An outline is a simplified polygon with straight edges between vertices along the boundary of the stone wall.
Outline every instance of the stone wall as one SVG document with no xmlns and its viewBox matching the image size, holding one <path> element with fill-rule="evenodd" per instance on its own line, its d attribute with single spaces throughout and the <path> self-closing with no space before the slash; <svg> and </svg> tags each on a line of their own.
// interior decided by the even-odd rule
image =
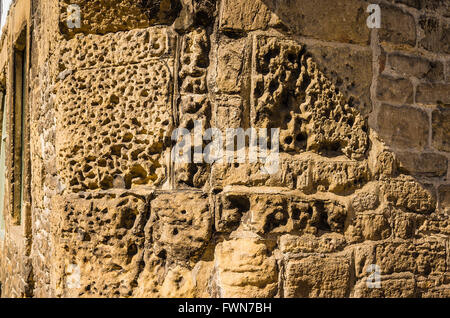
<svg viewBox="0 0 450 318">
<path fill-rule="evenodd" d="M 0 260 L 2 296 L 69 297 L 449 297 L 450 207 L 450 46 L 450 7 L 446 0 L 334 1 L 149 0 L 127 1 L 38 0 L 30 8 L 30 82 L 31 230 L 17 236 L 6 212 L 7 231 Z M 265 174 L 260 163 L 177 163 L 169 156 L 174 143 L 170 138 L 175 128 L 193 129 L 195 121 L 201 121 L 204 128 L 280 128 L 280 169 L 274 174 Z M 381 5 L 381 29 L 368 29 L 366 8 L 372 3 Z M 79 4 L 82 16 L 80 28 L 67 27 L 67 6 Z M 368 288 L 366 282 L 374 264 L 381 270 L 381 288 Z M 8 54 L 12 41 L 4 35 L 2 56 Z M 11 71 L 4 71 L 5 84 Z M 10 64 L 5 58 L 4 69 Z"/>
<path fill-rule="evenodd" d="M 16 143 L 16 136 L 13 132 L 16 124 L 15 117 L 14 97 L 13 92 L 15 83 L 12 75 L 14 71 L 14 49 L 24 44 L 24 40 L 29 37 L 30 29 L 30 3 L 26 1 L 16 1 L 12 7 L 2 34 L 1 43 L 2 50 L 0 62 L 2 90 L 5 94 L 4 105 L 4 110 L 8 119 L 5 128 L 7 133 L 5 155 L 5 187 L 4 204 L 2 213 L 5 223 L 5 235 L 2 239 L 0 255 L 0 276 L 2 295 L 13 297 L 30 297 L 33 293 L 33 270 L 31 262 L 31 208 L 28 187 L 24 187 L 23 198 L 23 208 L 18 216 L 16 208 L 18 202 L 13 198 L 17 198 L 16 186 L 18 179 L 14 172 L 17 162 L 14 154 L 17 150 Z M 30 159 L 27 155 L 24 159 L 23 182 L 30 185 Z M 28 127 L 23 128 L 24 138 L 28 139 L 29 132 Z M 30 114 L 25 111 L 24 116 L 29 119 Z M 29 152 L 28 144 L 24 143 L 24 148 Z"/>
</svg>

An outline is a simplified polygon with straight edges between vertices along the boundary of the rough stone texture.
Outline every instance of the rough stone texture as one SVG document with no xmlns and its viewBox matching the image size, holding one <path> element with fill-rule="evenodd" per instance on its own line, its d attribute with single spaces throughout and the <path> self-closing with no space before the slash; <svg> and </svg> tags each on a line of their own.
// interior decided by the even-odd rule
<svg viewBox="0 0 450 318">
<path fill-rule="evenodd" d="M 377 87 L 377 98 L 382 101 L 390 101 L 401 104 L 412 104 L 413 100 L 413 85 L 409 80 L 400 78 L 395 78 L 387 76 L 382 76 L 379 80 Z"/>
<path fill-rule="evenodd" d="M 419 45 L 423 48 L 432 51 L 439 51 L 441 46 L 440 41 L 440 29 L 439 20 L 432 16 L 422 15 L 419 21 L 420 29 L 425 33 L 425 37 L 419 41 Z"/>
<path fill-rule="evenodd" d="M 81 32 L 85 33 L 102 34 L 147 27 L 151 25 L 160 24 L 172 24 L 178 15 L 181 9 L 181 4 L 179 0 L 128 0 L 124 1 L 120 0 L 95 0 L 91 1 L 77 0 L 64 0 L 60 2 L 59 26 L 62 32 L 68 36 L 72 36 L 77 33 Z M 69 5 L 79 5 L 82 15 L 81 26 L 78 30 L 69 28 L 66 22 L 68 18 L 68 11 L 67 9 Z"/>
<path fill-rule="evenodd" d="M 348 101 L 323 74 L 313 60 L 302 53 L 303 47 L 292 41 L 283 41 L 273 37 L 255 36 L 253 46 L 254 52 L 253 61 L 254 71 L 252 78 L 251 113 L 251 121 L 254 127 L 281 127 L 280 138 L 281 148 L 287 152 L 294 152 L 311 151 L 320 153 L 331 152 L 344 153 L 348 158 L 359 159 L 363 157 L 367 149 L 367 135 L 365 131 L 365 122 L 361 115 L 350 105 Z"/>
<path fill-rule="evenodd" d="M 144 250 L 144 227 L 149 216 L 148 200 L 144 197 L 111 194 L 102 196 L 98 194 L 98 198 L 77 196 L 73 195 L 55 198 L 54 211 L 59 211 L 52 223 L 53 228 L 52 233 L 55 238 L 55 259 L 59 259 L 58 266 L 53 267 L 54 275 L 60 278 L 55 281 L 55 296 L 84 296 L 95 295 L 111 297 L 116 296 L 131 296 L 140 269 Z M 73 294 L 74 290 L 67 289 L 68 271 L 71 264 L 75 264 L 79 267 L 81 280 L 78 294 Z"/>
<path fill-rule="evenodd" d="M 0 44 L 0 87 L 6 94 L 7 133 L 12 136 L 13 41 L 26 21 L 30 27 L 30 60 L 28 100 L 29 110 L 29 167 L 24 175 L 32 187 L 23 218 L 13 215 L 13 141 L 8 139 L 6 153 L 5 237 L 0 243 L 0 280 L 2 297 L 433 297 L 450 297 L 450 265 L 449 100 L 448 1 L 399 0 L 382 2 L 382 29 L 370 31 L 366 25 L 368 1 L 176 0 L 116 1 L 50 0 L 18 0 L 11 10 Z M 174 142 L 170 139 L 175 128 L 193 129 L 195 121 L 202 121 L 203 128 L 280 128 L 279 170 L 267 175 L 262 162 L 176 163 L 170 155 Z M 82 16 L 81 28 L 67 28 L 67 5 L 80 4 Z M 368 288 L 371 264 L 380 266 L 381 288 Z"/>
<path fill-rule="evenodd" d="M 394 6 L 382 4 L 380 5 L 382 14 L 381 27 L 379 35 L 382 42 L 387 42 L 395 44 L 400 44 L 404 45 L 415 46 L 416 42 L 416 30 L 414 18 L 412 15 L 406 12 L 402 9 Z"/>
<path fill-rule="evenodd" d="M 341 1 L 325 0 L 320 2 L 320 4 L 305 0 L 263 0 L 268 6 L 272 10 L 276 13 L 286 26 L 290 28 L 296 33 L 303 36 L 322 39 L 328 41 L 335 41 L 348 43 L 369 44 L 369 31 L 366 25 L 367 16 L 365 12 L 367 8 L 367 2 L 358 0 Z"/>
<path fill-rule="evenodd" d="M 407 77 L 414 77 L 418 79 L 424 78 L 431 81 L 439 81 L 443 80 L 443 66 L 442 62 L 438 61 L 431 61 L 421 57 L 405 55 L 397 53 L 389 54 L 388 61 L 390 68 L 400 76 Z"/>
<path fill-rule="evenodd" d="M 276 261 L 274 257 L 270 256 L 265 245 L 253 239 L 237 239 L 232 241 L 226 241 L 217 245 L 215 254 L 216 262 L 216 277 L 217 283 L 220 287 L 218 296 L 223 297 L 272 297 L 276 295 L 278 284 L 278 277 Z"/>
<path fill-rule="evenodd" d="M 439 53 L 444 53 L 449 54 L 450 48 L 448 43 L 449 39 L 450 24 L 445 20 L 441 20 L 435 16 L 427 15 L 421 15 L 419 18 L 419 25 L 420 29 L 425 35 L 419 42 L 419 47 L 423 48 L 427 50 Z"/>
<path fill-rule="evenodd" d="M 448 215 L 450 211 L 450 186 L 446 186 L 444 185 L 439 188 L 439 190 L 440 208 L 442 212 Z"/>
<path fill-rule="evenodd" d="M 59 150 L 58 165 L 65 186 L 76 191 L 100 188 L 109 189 L 120 183 L 124 189 L 137 184 L 149 184 L 157 186 L 166 178 L 167 171 L 164 155 L 164 144 L 169 135 L 172 123 L 170 99 L 173 67 L 173 60 L 170 56 L 168 31 L 160 28 L 134 32 L 123 32 L 115 38 L 108 35 L 97 42 L 98 36 L 88 36 L 82 42 L 71 40 L 61 50 L 63 54 L 56 86 L 57 93 L 55 102 L 58 108 L 57 129 L 63 132 L 57 136 L 56 146 Z M 135 47 L 124 48 L 127 43 L 125 39 L 135 42 Z M 78 97 L 73 93 L 83 89 L 83 95 Z M 104 59 L 97 59 L 98 52 L 103 52 Z M 77 59 L 69 58 L 74 53 Z"/>
<path fill-rule="evenodd" d="M 240 33 L 238 32 L 250 31 L 267 28 L 272 19 L 276 19 L 276 15 L 271 12 L 264 3 L 264 1 L 258 0 L 250 2 L 236 2 L 232 0 L 225 0 L 221 2 L 220 28 L 222 31 Z"/>
<path fill-rule="evenodd" d="M 446 156 L 441 155 L 434 153 L 426 153 L 426 152 L 417 154 L 409 152 L 402 153 L 398 152 L 398 157 L 400 169 L 404 169 L 406 172 L 411 173 L 423 175 L 423 176 L 438 177 L 446 176 L 448 169 L 448 160 Z"/>
<path fill-rule="evenodd" d="M 207 196 L 194 193 L 189 195 L 180 193 L 175 197 L 171 194 L 163 194 L 152 200 L 151 207 L 151 217 L 149 226 L 151 227 L 151 236 L 148 243 L 153 245 L 155 254 L 167 260 L 169 264 L 173 262 L 186 262 L 195 261 L 202 253 L 208 244 L 211 234 L 212 217 Z"/>
<path fill-rule="evenodd" d="M 370 97 L 370 87 L 372 83 L 372 51 L 368 49 L 352 47 L 337 47 L 330 45 L 308 44 L 306 47 L 307 51 L 316 62 L 319 68 L 348 99 L 352 106 L 356 108 L 363 114 L 367 114 L 371 112 L 372 108 Z"/>
<path fill-rule="evenodd" d="M 439 108 L 432 112 L 432 130 L 433 128 L 432 137 L 432 143 L 435 148 L 441 151 L 446 151 L 446 152 L 450 151 L 450 108 Z"/>
<path fill-rule="evenodd" d="M 450 104 L 450 84 L 435 83 L 431 84 L 426 83 L 420 84 L 417 88 L 416 99 L 417 103 L 422 104 Z"/>
<path fill-rule="evenodd" d="M 423 10 L 438 11 L 442 12 L 444 16 L 448 16 L 449 13 L 450 15 L 450 6 L 448 2 L 444 0 L 395 0 L 396 3 L 401 3 L 419 10 Z"/>
<path fill-rule="evenodd" d="M 380 136 L 391 146 L 398 147 L 402 149 L 412 149 L 423 150 L 428 143 L 429 123 L 428 114 L 422 110 L 410 107 L 400 107 L 383 104 L 380 109 L 378 116 L 378 123 L 380 131 Z"/>
<path fill-rule="evenodd" d="M 349 288 L 351 277 L 351 261 L 349 257 L 341 256 L 331 256 L 327 257 L 313 256 L 309 256 L 300 260 L 292 260 L 287 262 L 286 270 L 285 297 L 343 297 L 348 296 Z"/>
<path fill-rule="evenodd" d="M 409 176 L 401 176 L 381 183 L 380 191 L 385 200 L 389 202 L 394 206 L 403 208 L 407 210 L 419 213 L 429 213 L 435 210 L 435 194 L 428 189 L 426 185 L 422 185 Z"/>
</svg>

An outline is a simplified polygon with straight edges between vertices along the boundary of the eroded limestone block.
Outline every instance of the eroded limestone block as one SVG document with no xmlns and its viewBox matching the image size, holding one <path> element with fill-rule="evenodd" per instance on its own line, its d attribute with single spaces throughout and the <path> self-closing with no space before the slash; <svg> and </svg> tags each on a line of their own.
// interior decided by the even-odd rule
<svg viewBox="0 0 450 318">
<path fill-rule="evenodd" d="M 375 251 L 374 253 L 375 246 L 375 242 L 366 242 L 368 243 L 356 245 L 353 249 L 354 260 L 355 272 L 355 276 L 358 278 L 362 278 L 367 276 L 368 270 L 370 271 L 372 264 L 377 264 L 375 261 Z"/>
<path fill-rule="evenodd" d="M 400 149 L 414 149 L 422 151 L 428 143 L 429 121 L 428 114 L 424 111 L 416 108 L 405 106 L 393 106 L 383 103 L 378 114 L 378 121 L 379 133 L 381 137 L 389 146 L 396 147 Z"/>
<path fill-rule="evenodd" d="M 209 64 L 209 58 L 208 54 L 210 47 L 209 39 L 204 28 L 196 28 L 196 29 L 188 33 L 184 36 L 181 52 L 180 61 L 180 70 L 179 74 L 180 82 L 180 90 L 181 94 L 191 93 L 194 94 L 201 94 L 206 93 L 207 88 L 206 85 L 206 78 L 207 68 Z"/>
<path fill-rule="evenodd" d="M 421 217 L 414 213 L 405 213 L 401 211 L 395 211 L 394 209 L 393 216 L 393 233 L 396 238 L 408 239 L 412 239 L 416 235 L 416 231 L 421 221 Z"/>
<path fill-rule="evenodd" d="M 450 282 L 450 277 L 449 273 L 444 273 L 446 274 L 430 275 L 428 277 L 420 276 L 416 276 L 416 288 L 417 292 L 421 294 L 421 297 L 426 298 L 448 298 L 450 294 L 450 287 L 449 280 Z"/>
<path fill-rule="evenodd" d="M 413 85 L 411 81 L 407 79 L 401 78 L 395 78 L 391 76 L 383 75 L 379 79 L 377 85 L 377 98 L 382 101 L 388 102 L 392 102 L 400 104 L 413 104 Z"/>
<path fill-rule="evenodd" d="M 244 81 L 249 74 L 246 74 L 244 69 L 246 61 L 244 57 L 248 57 L 250 49 L 250 44 L 247 38 L 236 40 L 223 40 L 219 43 L 217 63 L 217 76 L 216 81 L 217 85 L 216 89 L 220 92 L 229 94 L 234 93 L 240 93 L 242 88 L 245 83 Z"/>
<path fill-rule="evenodd" d="M 56 77 L 57 82 L 55 102 L 58 113 L 58 131 L 57 144 L 59 168 L 65 187 L 75 191 L 90 189 L 129 188 L 138 185 L 149 185 L 158 186 L 165 180 L 167 172 L 165 146 L 166 140 L 170 138 L 172 127 L 171 104 L 173 63 L 173 38 L 166 28 L 151 28 L 104 35 L 81 35 L 62 44 L 59 49 L 59 69 L 61 73 Z"/>
<path fill-rule="evenodd" d="M 409 173 L 417 176 L 434 177 L 441 177 L 447 175 L 448 165 L 448 159 L 444 156 L 439 154 L 433 153 L 427 153 L 425 152 L 417 154 L 409 152 L 402 153 L 398 153 L 398 158 L 400 169 Z"/>
<path fill-rule="evenodd" d="M 110 189 L 122 183 L 126 189 L 136 185 L 161 185 L 167 174 L 166 161 L 164 157 L 165 140 L 171 137 L 172 123 L 170 100 L 171 89 L 170 62 L 153 61 L 142 64 L 136 64 L 114 68 L 103 68 L 77 71 L 60 83 L 56 98 L 58 112 L 57 129 L 58 169 L 66 187 L 74 191 L 90 189 Z M 118 178 L 124 181 L 116 183 Z"/>
<path fill-rule="evenodd" d="M 260 36 L 255 36 L 253 44 L 253 64 L 251 106 L 251 122 L 256 127 L 280 127 L 280 147 L 287 152 L 301 152 L 309 150 L 322 154 L 335 155 L 344 154 L 348 157 L 354 159 L 360 159 L 364 157 L 368 146 L 367 126 L 365 120 L 355 108 L 351 107 L 344 97 L 319 69 L 316 63 L 305 54 L 303 46 L 294 41 L 278 39 L 274 37 Z"/>
<path fill-rule="evenodd" d="M 449 298 L 450 296 L 450 286 L 449 284 L 445 284 L 447 285 L 444 285 L 428 289 L 422 293 L 422 297 L 425 298 Z"/>
<path fill-rule="evenodd" d="M 333 253 L 342 250 L 346 244 L 346 240 L 342 234 L 334 233 L 326 233 L 318 237 L 311 234 L 304 234 L 300 236 L 287 234 L 280 237 L 279 242 L 280 251 L 288 258 L 294 258 L 305 253 Z"/>
<path fill-rule="evenodd" d="M 200 193 L 181 192 L 176 194 L 159 194 L 151 203 L 151 244 L 155 254 L 162 259 L 167 259 L 168 262 L 183 263 L 188 263 L 199 258 L 208 244 L 211 237 L 212 227 L 212 215 L 209 206 L 209 200 L 207 196 Z"/>
<path fill-rule="evenodd" d="M 284 285 L 284 296 L 289 298 L 300 297 L 344 297 L 348 294 L 351 276 L 351 258 L 345 255 L 316 256 L 312 255 L 298 260 L 289 260 L 285 266 L 285 275 L 286 279 Z"/>
<path fill-rule="evenodd" d="M 54 271 L 56 282 L 56 294 L 60 296 L 87 296 L 122 297 L 131 296 L 139 274 L 144 250 L 144 228 L 149 216 L 149 209 L 147 197 L 126 194 L 122 195 L 110 194 L 81 196 L 72 194 L 57 198 L 54 202 L 55 212 L 53 216 L 52 231 L 54 243 Z"/>
<path fill-rule="evenodd" d="M 424 236 L 434 234 L 441 236 L 450 236 L 450 220 L 448 220 L 448 216 L 444 214 L 443 216 L 438 214 L 427 218 L 417 225 L 419 234 Z"/>
<path fill-rule="evenodd" d="M 306 44 L 306 50 L 317 64 L 317 66 L 336 87 L 348 99 L 352 106 L 356 108 L 364 115 L 369 113 L 372 109 L 370 98 L 370 89 L 372 82 L 372 53 L 370 49 L 329 46 L 321 44 Z"/>
<path fill-rule="evenodd" d="M 432 116 L 433 142 L 432 140 L 433 147 L 441 151 L 450 151 L 450 111 L 448 108 L 440 107 L 432 112 Z M 445 91 L 448 97 L 449 88 L 448 86 Z"/>
<path fill-rule="evenodd" d="M 389 5 L 382 4 L 380 5 L 382 12 L 385 12 L 384 19 L 382 19 L 381 25 L 380 40 L 388 42 L 395 44 L 415 46 L 416 42 L 416 31 L 414 17 L 407 12 L 399 8 Z"/>
<path fill-rule="evenodd" d="M 214 264 L 212 260 L 213 248 L 204 254 L 208 254 L 205 259 L 200 260 L 192 268 L 185 265 L 176 265 L 178 264 L 167 265 L 166 261 L 155 255 L 151 249 L 146 249 L 144 257 L 145 266 L 142 270 L 137 281 L 137 285 L 133 293 L 133 297 L 158 297 L 171 298 L 214 297 L 215 288 L 212 278 L 213 276 Z"/>
<path fill-rule="evenodd" d="M 409 243 L 398 242 L 386 243 L 381 243 L 375 247 L 376 263 L 380 268 L 382 274 L 387 274 L 403 272 L 407 272 L 424 275 L 428 275 L 431 273 L 446 273 L 446 252 L 445 241 L 442 239 L 433 239 L 429 238 Z"/>
<path fill-rule="evenodd" d="M 181 46 L 179 71 L 178 75 L 180 100 L 178 107 L 178 114 L 179 128 L 185 128 L 193 135 L 196 122 L 202 122 L 201 138 L 204 136 L 204 131 L 211 126 L 211 104 L 207 92 L 207 70 L 210 62 L 209 57 L 210 44 L 206 29 L 198 27 L 184 35 Z M 199 188 L 203 187 L 208 181 L 210 167 L 201 159 L 202 163 L 192 162 L 196 160 L 193 156 L 194 148 L 203 146 L 203 141 L 198 145 L 193 138 L 190 162 L 175 162 L 174 168 L 175 172 L 175 181 L 178 188 L 188 188 L 192 187 Z"/>
<path fill-rule="evenodd" d="M 236 230 L 239 226 L 241 222 L 242 216 L 250 210 L 250 199 L 248 195 L 244 193 L 225 193 L 216 197 L 215 223 L 215 227 L 217 231 L 222 232 L 230 232 Z"/>
<path fill-rule="evenodd" d="M 265 234 L 271 232 L 284 231 L 289 230 L 287 224 L 290 218 L 288 211 L 288 200 L 290 199 L 283 196 L 271 195 L 260 195 L 258 196 L 252 196 L 250 203 L 250 218 L 248 221 L 251 228 L 255 230 L 259 234 Z"/>
<path fill-rule="evenodd" d="M 161 285 L 164 283 L 164 278 L 168 271 L 165 265 L 164 260 L 155 255 L 151 249 L 145 249 L 143 257 L 144 266 L 142 266 L 140 275 L 137 280 L 137 287 L 133 293 L 133 297 L 158 297 L 160 294 Z M 176 286 L 182 288 L 185 284 L 179 284 Z"/>
<path fill-rule="evenodd" d="M 450 185 L 443 185 L 439 187 L 439 200 L 440 208 L 441 212 L 447 215 L 450 215 Z"/>
<path fill-rule="evenodd" d="M 257 194 L 238 192 L 226 192 L 216 197 L 216 229 L 222 232 L 230 232 L 236 230 L 241 223 L 247 231 L 252 231 L 260 235 L 272 233 L 284 233 L 301 231 L 307 233 L 321 234 L 324 232 L 342 232 L 347 212 L 345 205 L 339 202 L 331 200 L 309 199 L 289 195 L 265 194 Z"/>
<path fill-rule="evenodd" d="M 226 132 L 226 129 L 231 128 L 240 128 L 245 127 L 246 119 L 246 113 L 244 103 L 241 97 L 236 95 L 220 95 L 216 97 L 217 109 L 215 119 L 215 127 L 219 128 L 222 132 Z"/>
<path fill-rule="evenodd" d="M 377 191 L 376 190 L 373 192 L 360 192 L 355 195 L 351 201 L 351 205 L 356 212 L 361 212 L 369 210 L 374 210 L 378 207 L 379 203 L 379 199 Z"/>
<path fill-rule="evenodd" d="M 275 259 L 270 253 L 265 245 L 255 240 L 242 238 L 229 241 L 225 241 L 217 245 L 215 253 L 216 265 L 216 275 L 215 280 L 220 292 L 220 297 L 236 297 L 240 298 L 255 297 L 275 297 L 278 287 L 278 271 Z"/>
<path fill-rule="evenodd" d="M 396 207 L 400 207 L 412 212 L 421 213 L 430 213 L 436 209 L 436 196 L 432 189 L 419 183 L 413 177 L 403 175 L 396 178 L 386 180 L 381 183 L 380 191 L 385 200 Z"/>
<path fill-rule="evenodd" d="M 198 188 L 203 188 L 208 182 L 210 165 L 206 164 L 182 163 L 178 163 L 180 164 L 176 164 L 176 171 L 175 180 L 177 184 L 177 188 L 181 189 Z"/>
<path fill-rule="evenodd" d="M 368 15 L 364 14 L 367 8 L 367 2 L 360 0 L 349 0 L 345 1 L 325 0 L 318 2 L 314 2 L 307 0 L 263 0 L 266 5 L 279 16 L 283 23 L 295 33 L 299 35 L 321 39 L 327 41 L 335 41 L 347 43 L 355 43 L 365 45 L 369 44 L 369 33 L 370 29 L 367 28 L 366 20 Z"/>
<path fill-rule="evenodd" d="M 165 278 L 160 291 L 160 296 L 164 298 L 191 298 L 195 296 L 195 283 L 190 270 L 179 266 L 170 269 Z"/>
<path fill-rule="evenodd" d="M 204 135 L 206 129 L 210 127 L 211 117 L 211 105 L 208 98 L 205 94 L 200 95 L 196 94 L 186 94 L 181 97 L 180 108 L 179 112 L 180 112 L 179 128 L 187 129 L 190 133 L 191 141 L 191 151 L 190 158 L 191 162 L 177 162 L 174 163 L 175 175 L 175 181 L 178 188 L 187 188 L 191 187 L 200 188 L 204 186 L 209 179 L 210 166 L 204 162 L 202 156 L 200 164 L 191 161 L 196 160 L 196 154 L 194 154 L 196 147 L 203 146 L 205 143 L 200 139 L 200 143 L 197 144 L 195 133 L 195 126 L 197 123 L 201 123 L 200 138 Z"/>
<path fill-rule="evenodd" d="M 394 177 L 397 175 L 398 163 L 394 153 L 393 153 L 389 151 L 382 151 L 377 157 L 377 159 L 375 167 L 376 175 L 382 177 Z"/>
<path fill-rule="evenodd" d="M 441 24 L 438 18 L 433 16 L 423 14 L 419 16 L 418 26 L 421 27 L 417 30 L 426 36 L 424 36 L 419 41 L 419 47 L 430 51 L 437 52 L 441 51 L 445 46 L 445 36 L 441 30 Z"/>
<path fill-rule="evenodd" d="M 306 232 L 318 234 L 331 231 L 334 232 L 342 232 L 344 228 L 344 224 L 347 213 L 347 208 L 343 203 L 333 200 L 324 200 L 320 199 L 312 200 L 305 200 L 293 197 L 291 208 L 291 216 L 294 229 L 299 230 L 304 228 Z"/>
<path fill-rule="evenodd" d="M 73 39 L 61 43 L 58 49 L 58 64 L 60 73 L 58 79 L 63 79 L 70 72 L 83 69 L 94 68 L 114 67 L 124 65 L 148 62 L 153 59 L 162 57 L 173 56 L 174 37 L 166 27 L 149 27 L 149 28 L 113 33 L 109 33 L 105 35 L 90 34 L 88 35 L 78 35 Z"/>
<path fill-rule="evenodd" d="M 300 190 L 305 193 L 326 192 L 331 192 L 341 194 L 347 194 L 352 192 L 366 184 L 372 177 L 367 162 L 359 161 L 341 160 L 328 160 L 322 157 L 305 155 L 306 156 L 297 156 L 284 153 L 280 153 L 278 169 L 272 173 L 268 174 L 264 164 L 260 162 L 252 163 L 214 164 L 212 168 L 212 185 L 222 187 L 230 185 L 262 186 L 281 187 Z"/>
<path fill-rule="evenodd" d="M 355 284 L 353 297 L 362 298 L 404 298 L 417 297 L 416 286 L 415 282 L 414 275 L 410 273 L 401 273 L 403 274 L 386 275 L 388 276 L 382 275 L 380 278 L 380 288 L 369 288 L 367 285 L 367 279 L 363 279 Z M 373 282 L 370 279 L 369 282 Z"/>
<path fill-rule="evenodd" d="M 443 69 L 444 69 L 443 65 L 440 61 L 434 60 L 429 60 L 421 57 L 410 55 L 406 55 L 398 53 L 391 53 L 388 57 L 388 62 L 390 69 L 405 78 L 414 77 L 420 79 L 424 78 L 433 81 L 440 81 L 444 78 Z"/>
<path fill-rule="evenodd" d="M 217 0 L 179 0 L 182 5 L 182 9 L 177 18 L 174 22 L 173 26 L 178 32 L 182 33 L 194 26 L 203 26 L 205 27 L 211 25 L 216 17 L 216 6 Z"/>
<path fill-rule="evenodd" d="M 170 25 L 177 18 L 181 8 L 181 4 L 179 0 L 124 0 L 92 0 L 88 1 L 82 0 L 65 0 L 61 2 L 59 23 L 61 32 L 68 37 L 72 37 L 78 33 L 107 34 L 105 33 L 115 32 L 147 27 L 151 25 Z M 72 18 L 67 8 L 71 5 L 79 5 L 81 18 L 79 27 L 75 24 L 68 22 Z"/>
<path fill-rule="evenodd" d="M 226 0 L 221 3 L 220 26 L 221 30 L 230 32 L 241 32 L 267 28 L 272 19 L 276 19 L 276 16 L 272 17 L 273 13 L 268 9 L 263 0 L 257 0 L 250 2 L 239 0 Z"/>
<path fill-rule="evenodd" d="M 357 213 L 352 222 L 347 228 L 345 232 L 345 236 L 349 243 L 353 243 L 358 242 L 362 242 L 366 240 L 374 241 L 388 239 L 391 235 L 392 231 L 390 223 L 390 216 L 391 214 L 389 209 L 383 208 L 379 210 L 371 212 Z"/>
<path fill-rule="evenodd" d="M 450 88 L 450 84 L 446 83 L 445 84 L 441 83 L 425 83 L 418 85 L 417 89 L 416 98 L 416 103 L 424 105 L 443 105 L 441 104 L 448 105 L 450 102 L 449 92 Z M 448 118 L 449 114 L 444 111 L 440 114 L 435 114 L 435 116 L 445 116 L 442 122 L 445 122 L 445 117 Z M 448 151 L 448 143 L 447 148 L 443 151 Z"/>
<path fill-rule="evenodd" d="M 337 161 L 314 161 L 310 166 L 310 172 L 311 174 L 313 187 L 319 191 L 329 191 L 335 193 L 345 193 L 360 187 L 370 180 L 371 176 L 368 167 L 367 162 Z M 297 188 L 299 185 L 297 178 Z"/>
<path fill-rule="evenodd" d="M 238 163 L 236 162 L 231 164 L 219 163 L 215 163 L 213 164 L 211 173 L 212 185 L 220 188 L 229 185 L 263 186 L 286 187 L 293 189 L 295 188 L 294 180 L 287 169 L 287 165 L 281 162 L 279 170 L 273 174 L 268 174 L 263 163 L 259 162 L 253 163 Z"/>
</svg>

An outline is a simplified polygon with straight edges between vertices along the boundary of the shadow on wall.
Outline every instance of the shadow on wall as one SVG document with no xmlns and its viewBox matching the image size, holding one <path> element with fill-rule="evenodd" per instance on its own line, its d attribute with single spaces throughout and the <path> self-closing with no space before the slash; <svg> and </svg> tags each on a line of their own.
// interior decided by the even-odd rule
<svg viewBox="0 0 450 318">
<path fill-rule="evenodd" d="M 443 28 L 442 34 L 429 33 L 428 25 L 420 22 L 427 12 L 435 12 L 448 17 L 450 11 L 444 0 L 424 2 L 412 8 L 402 4 L 392 5 L 380 4 L 381 14 L 381 27 L 372 34 L 366 23 L 369 13 L 365 13 L 369 4 L 382 1 L 363 1 L 357 0 L 341 1 L 323 0 L 319 3 L 302 0 L 262 0 L 278 17 L 297 41 L 306 46 L 306 52 L 317 64 L 319 68 L 347 99 L 348 105 L 356 108 L 367 119 L 372 132 L 370 153 L 377 153 L 377 165 L 381 164 L 380 156 L 392 162 L 390 177 L 404 181 L 411 180 L 420 184 L 427 195 L 417 188 L 404 186 L 401 192 L 411 192 L 410 207 L 418 206 L 421 195 L 432 196 L 433 205 L 441 212 L 448 215 L 450 208 L 449 161 L 450 157 L 450 116 L 449 49 L 435 43 L 444 40 L 450 31 Z M 426 34 L 422 40 L 416 40 L 419 33 Z M 391 198 L 398 203 L 403 199 Z M 388 147 L 378 143 L 378 139 Z M 413 199 L 413 193 L 419 196 Z"/>
</svg>

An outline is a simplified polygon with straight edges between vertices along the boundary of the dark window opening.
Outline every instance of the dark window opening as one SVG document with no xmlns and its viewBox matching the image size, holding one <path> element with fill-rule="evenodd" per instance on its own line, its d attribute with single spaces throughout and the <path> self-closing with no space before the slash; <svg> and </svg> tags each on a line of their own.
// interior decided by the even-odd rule
<svg viewBox="0 0 450 318">
<path fill-rule="evenodd" d="M 13 168 L 12 181 L 13 187 L 12 191 L 13 195 L 13 204 L 12 213 L 14 224 L 20 224 L 23 215 L 25 191 L 25 158 L 27 145 L 26 144 L 28 138 L 25 138 L 26 133 L 27 101 L 27 43 L 26 28 L 24 28 L 15 44 L 13 60 L 13 141 L 13 157 L 12 164 Z"/>
</svg>

